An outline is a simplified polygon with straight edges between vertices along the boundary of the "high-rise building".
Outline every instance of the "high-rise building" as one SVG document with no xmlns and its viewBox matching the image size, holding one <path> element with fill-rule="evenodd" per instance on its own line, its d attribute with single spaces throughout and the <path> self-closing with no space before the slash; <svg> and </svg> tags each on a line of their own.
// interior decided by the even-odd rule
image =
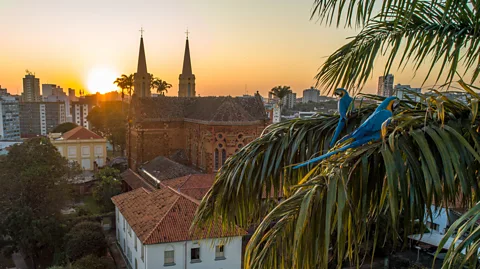
<svg viewBox="0 0 480 269">
<path fill-rule="evenodd" d="M 386 97 L 389 97 L 393 95 L 393 87 L 394 77 L 392 74 L 388 74 L 385 76 L 381 76 L 380 75 L 378 84 L 377 95 L 378 95 Z"/>
<path fill-rule="evenodd" d="M 283 105 L 286 108 L 292 109 L 295 105 L 296 103 L 296 93 L 290 92 L 282 99 Z"/>
<path fill-rule="evenodd" d="M 194 97 L 196 96 L 195 85 L 195 76 L 192 72 L 191 61 L 190 56 L 189 45 L 188 32 L 187 30 L 187 35 L 185 49 L 183 65 L 182 73 L 179 76 L 179 87 L 178 96 L 181 97 Z"/>
<path fill-rule="evenodd" d="M 420 97 L 416 96 L 415 93 L 421 94 L 421 88 L 413 88 L 412 89 L 410 85 L 406 85 L 398 84 L 394 87 L 394 95 L 398 97 L 401 100 L 416 101 L 420 101 Z"/>
<path fill-rule="evenodd" d="M 134 94 L 138 97 L 150 97 L 151 95 L 150 87 L 151 75 L 147 72 L 147 68 L 145 52 L 143 38 L 143 34 L 142 35 L 140 41 L 139 57 L 138 60 L 137 71 L 134 75 Z"/>
<path fill-rule="evenodd" d="M 40 135 L 45 136 L 54 129 L 58 125 L 66 122 L 65 102 L 20 102 L 20 132 L 22 137 L 32 137 Z"/>
<path fill-rule="evenodd" d="M 19 107 L 19 102 L 16 98 L 12 96 L 8 96 L 4 95 L 5 96 L 0 96 L 0 140 L 20 140 L 20 130 Z"/>
<path fill-rule="evenodd" d="M 69 88 L 68 89 L 68 94 L 70 101 L 78 101 L 78 99 L 75 94 L 75 89 Z"/>
<path fill-rule="evenodd" d="M 42 98 L 45 99 L 49 96 L 53 95 L 54 89 L 58 86 L 55 84 L 42 84 Z"/>
<path fill-rule="evenodd" d="M 34 74 L 28 71 L 27 72 L 27 73 L 23 79 L 23 86 L 22 101 L 25 102 L 39 102 L 43 99 L 41 99 L 40 90 L 40 83 L 39 78 L 36 78 Z"/>
<path fill-rule="evenodd" d="M 319 101 L 320 92 L 319 90 L 312 87 L 309 89 L 305 89 L 303 92 L 303 96 L 302 103 L 317 102 Z"/>
<path fill-rule="evenodd" d="M 70 113 L 72 118 L 72 122 L 80 126 L 82 126 L 88 129 L 90 128 L 89 121 L 88 123 L 87 117 L 89 113 L 93 107 L 93 103 L 83 100 L 79 100 L 81 101 L 77 101 L 71 102 L 70 109 Z"/>
<path fill-rule="evenodd" d="M 4 96 L 9 95 L 6 88 L 1 88 L 1 84 L 0 87 L 0 96 Z"/>
</svg>

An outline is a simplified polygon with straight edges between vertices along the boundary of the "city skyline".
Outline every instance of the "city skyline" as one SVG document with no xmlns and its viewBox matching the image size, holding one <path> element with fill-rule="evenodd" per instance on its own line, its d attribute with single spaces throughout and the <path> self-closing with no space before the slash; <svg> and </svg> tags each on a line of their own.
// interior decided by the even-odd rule
<svg viewBox="0 0 480 269">
<path fill-rule="evenodd" d="M 0 16 L 11 23 L 0 25 L 0 31 L 11 37 L 0 52 L 0 57 L 8 64 L 0 66 L 0 85 L 14 95 L 22 93 L 22 81 L 26 68 L 35 73 L 41 84 L 54 83 L 64 88 L 84 89 L 91 93 L 117 90 L 113 83 L 114 79 L 122 74 L 135 73 L 141 26 L 145 29 L 144 37 L 147 62 L 149 72 L 173 85 L 166 95 L 175 96 L 178 90 L 178 78 L 182 68 L 186 29 L 188 28 L 193 71 L 197 78 L 197 94 L 202 96 L 215 95 L 240 95 L 259 91 L 263 96 L 275 85 L 290 85 L 294 92 L 299 93 L 315 84 L 314 76 L 326 57 L 347 42 L 346 38 L 355 35 L 356 31 L 347 29 L 321 26 L 314 19 L 310 20 L 312 1 L 298 3 L 263 1 L 259 3 L 252 1 L 229 3 L 214 0 L 208 1 L 209 5 L 188 0 L 172 3 L 148 1 L 131 6 L 128 1 L 86 1 L 74 4 L 53 0 L 47 0 L 40 5 L 31 1 L 5 1 L 0 4 Z M 395 75 L 396 82 L 420 87 L 427 70 L 418 70 L 416 79 L 411 72 L 397 72 L 395 67 L 391 72 Z M 382 59 L 379 58 L 376 70 L 364 88 L 364 92 L 372 93 L 376 92 L 378 76 L 383 75 Z M 92 89 L 95 84 L 104 85 L 102 89 Z M 268 12 L 273 3 L 277 12 Z"/>
</svg>

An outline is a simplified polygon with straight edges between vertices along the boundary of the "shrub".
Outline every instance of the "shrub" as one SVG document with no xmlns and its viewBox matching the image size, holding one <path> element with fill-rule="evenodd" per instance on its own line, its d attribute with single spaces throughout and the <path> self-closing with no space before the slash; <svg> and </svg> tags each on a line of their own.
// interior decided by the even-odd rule
<svg viewBox="0 0 480 269">
<path fill-rule="evenodd" d="M 114 269 L 115 267 L 114 263 L 110 260 L 105 258 L 101 258 L 93 255 L 89 255 L 82 258 L 77 261 L 72 265 L 72 269 Z"/>
<path fill-rule="evenodd" d="M 66 246 L 65 248 L 66 254 L 70 261 L 75 261 L 85 256 L 92 254 L 100 257 L 106 254 L 107 242 L 104 235 L 101 227 L 98 223 L 90 222 L 81 222 L 73 227 L 70 232 L 66 236 Z"/>
</svg>

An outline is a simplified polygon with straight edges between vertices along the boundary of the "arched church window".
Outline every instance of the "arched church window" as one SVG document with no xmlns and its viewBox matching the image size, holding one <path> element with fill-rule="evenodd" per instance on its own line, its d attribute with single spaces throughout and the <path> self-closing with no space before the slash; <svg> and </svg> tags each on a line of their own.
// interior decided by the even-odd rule
<svg viewBox="0 0 480 269">
<path fill-rule="evenodd" d="M 226 150 L 224 149 L 222 149 L 222 167 L 225 162 L 227 157 L 226 154 Z"/>
<path fill-rule="evenodd" d="M 219 150 L 217 149 L 215 149 L 214 154 L 214 170 L 217 171 L 219 170 Z"/>
</svg>

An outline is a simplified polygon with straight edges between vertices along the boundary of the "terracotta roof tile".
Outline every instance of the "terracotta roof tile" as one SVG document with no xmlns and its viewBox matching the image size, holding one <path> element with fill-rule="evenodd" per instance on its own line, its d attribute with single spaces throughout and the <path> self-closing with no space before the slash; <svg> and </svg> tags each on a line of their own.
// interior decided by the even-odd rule
<svg viewBox="0 0 480 269">
<path fill-rule="evenodd" d="M 81 126 L 79 126 L 63 134 L 62 136 L 64 140 L 87 139 L 102 139 L 104 138 L 95 133 Z"/>
<path fill-rule="evenodd" d="M 215 174 L 194 174 L 174 179 L 167 180 L 162 182 L 164 184 L 196 200 L 200 201 L 203 197 L 208 191 L 212 185 L 215 179 Z"/>
<path fill-rule="evenodd" d="M 232 231 L 224 232 L 220 224 L 214 225 L 208 234 L 207 231 L 193 235 L 190 232 L 190 227 L 199 203 L 176 191 L 169 187 L 165 187 L 150 193 L 142 188 L 113 197 L 112 200 L 130 225 L 143 244 L 152 244 L 190 240 L 205 238 L 216 238 L 232 236 L 241 236 L 247 233 L 239 228 Z"/>
<path fill-rule="evenodd" d="M 127 170 L 121 174 L 122 180 L 123 180 L 133 189 L 144 188 L 149 191 L 154 191 L 155 189 L 152 185 L 139 175 L 129 168 L 128 170 Z"/>
</svg>

